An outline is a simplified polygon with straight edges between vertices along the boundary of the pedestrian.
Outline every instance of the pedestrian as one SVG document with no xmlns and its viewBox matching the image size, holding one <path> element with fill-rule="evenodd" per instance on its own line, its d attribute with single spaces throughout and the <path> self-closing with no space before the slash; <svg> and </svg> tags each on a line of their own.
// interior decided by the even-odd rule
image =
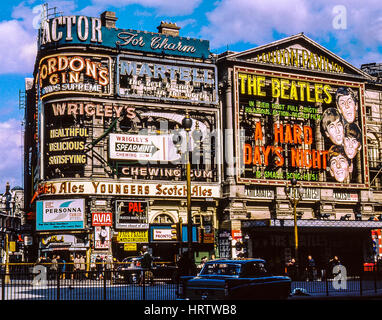
<svg viewBox="0 0 382 320">
<path fill-rule="evenodd" d="M 70 277 L 73 281 L 74 277 L 74 258 L 73 254 L 70 254 L 69 256 L 69 260 L 67 266 L 67 271 L 70 276 Z"/>
<path fill-rule="evenodd" d="M 140 281 L 140 285 L 144 285 L 144 281 L 147 280 L 151 283 L 153 283 L 153 274 L 151 270 L 152 266 L 153 259 L 151 255 L 148 251 L 148 249 L 145 245 L 142 249 L 143 254 L 140 263 L 141 261 L 142 275 Z"/>
<path fill-rule="evenodd" d="M 80 269 L 79 273 L 80 277 L 80 281 L 81 280 L 85 279 L 85 275 L 86 267 L 85 259 L 83 255 L 80 255 L 79 259 Z"/>
<path fill-rule="evenodd" d="M 75 275 L 75 279 L 79 280 L 80 278 L 80 258 L 78 254 L 74 257 L 73 262 L 73 270 Z"/>
<path fill-rule="evenodd" d="M 95 262 L 96 266 L 97 274 L 96 278 L 100 280 L 101 278 L 102 280 L 103 264 L 103 260 L 101 256 L 99 255 L 97 255 Z"/>
<path fill-rule="evenodd" d="M 308 255 L 308 259 L 307 266 L 308 277 L 307 281 L 310 280 L 310 281 L 314 281 L 316 278 L 316 265 L 314 260 L 311 255 Z"/>
<path fill-rule="evenodd" d="M 297 280 L 297 266 L 295 258 L 291 258 L 287 263 L 286 265 L 287 269 L 287 273 L 290 278 L 294 281 Z"/>
<path fill-rule="evenodd" d="M 90 278 L 92 279 L 96 279 L 97 277 L 96 269 L 96 265 L 95 261 L 94 256 L 91 258 L 90 269 Z"/>
<path fill-rule="evenodd" d="M 113 261 L 111 256 L 109 254 L 107 257 L 106 255 L 105 262 L 105 268 L 107 279 L 110 280 L 111 278 L 112 271 L 113 267 Z"/>
<path fill-rule="evenodd" d="M 197 268 L 198 269 L 198 273 L 201 271 L 204 265 L 207 261 L 207 257 L 205 256 L 203 257 L 202 257 L 201 261 Z"/>
<path fill-rule="evenodd" d="M 56 277 L 58 270 L 58 261 L 56 256 L 54 254 L 51 261 L 50 272 L 50 278 L 53 279 Z"/>
<path fill-rule="evenodd" d="M 194 262 L 189 258 L 188 252 L 183 252 L 181 256 L 177 262 L 177 268 L 176 281 L 179 282 L 180 278 L 180 277 L 185 276 L 192 275 L 196 275 L 197 271 L 197 269 Z"/>
<path fill-rule="evenodd" d="M 335 255 L 332 259 L 329 260 L 329 265 L 328 263 L 329 267 L 328 274 L 332 276 L 330 277 L 335 277 L 336 273 L 335 275 L 333 268 L 334 269 L 335 266 L 340 265 L 341 265 L 341 263 L 338 257 L 338 256 Z"/>
<path fill-rule="evenodd" d="M 60 258 L 61 264 L 60 264 L 61 266 L 60 271 L 62 275 L 62 279 L 65 279 L 66 275 L 66 262 L 64 258 L 62 258 L 61 260 Z"/>
</svg>

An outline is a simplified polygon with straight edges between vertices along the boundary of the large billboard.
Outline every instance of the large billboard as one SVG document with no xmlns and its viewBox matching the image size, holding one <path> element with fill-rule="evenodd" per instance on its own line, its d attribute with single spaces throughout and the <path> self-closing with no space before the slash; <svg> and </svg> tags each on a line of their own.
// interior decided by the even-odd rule
<svg viewBox="0 0 382 320">
<path fill-rule="evenodd" d="M 111 73 L 111 57 L 103 55 L 93 55 L 81 53 L 64 53 L 47 56 L 41 59 L 39 63 L 38 78 L 38 82 L 41 98 L 56 94 L 80 94 L 103 95 L 111 95 L 112 78 Z"/>
<path fill-rule="evenodd" d="M 85 210 L 85 199 L 66 199 L 64 200 L 51 200 L 37 201 L 36 206 L 36 231 L 59 230 L 67 230 L 82 229 L 84 228 Z"/>
<path fill-rule="evenodd" d="M 236 67 L 234 72 L 236 93 L 235 100 L 236 151 L 239 158 L 237 165 L 237 179 L 238 183 L 255 184 L 259 183 L 274 184 L 285 184 L 285 181 L 295 178 L 304 185 L 337 187 L 350 186 L 356 188 L 366 188 L 369 184 L 367 168 L 365 164 L 366 150 L 366 141 L 364 111 L 364 86 L 359 83 L 318 78 Z"/>
<path fill-rule="evenodd" d="M 130 29 L 110 28 L 103 26 L 100 18 L 96 17 L 76 16 L 61 16 L 48 19 L 42 21 L 39 42 L 39 49 L 55 49 L 59 46 L 89 45 L 92 46 L 108 47 L 116 49 L 177 56 L 207 59 L 210 57 L 209 44 L 209 40 L 195 39 L 188 37 L 183 37 Z"/>
<path fill-rule="evenodd" d="M 160 59 L 145 57 L 143 60 L 141 57 L 129 55 L 120 55 L 117 57 L 116 84 L 117 95 L 121 97 L 158 100 L 163 101 L 200 103 L 207 104 L 217 104 L 217 73 L 216 66 L 210 64 L 171 60 L 167 59 Z"/>
<path fill-rule="evenodd" d="M 180 181 L 185 179 L 186 131 L 180 128 L 187 112 L 182 108 L 169 106 L 164 111 L 162 107 L 150 105 L 143 106 L 114 100 L 108 100 L 100 99 L 91 101 L 86 98 L 62 98 L 44 104 L 43 152 L 44 178 L 49 179 L 67 177 L 83 177 L 85 165 L 95 161 L 94 155 L 109 169 L 107 173 L 111 172 L 121 178 Z M 188 111 L 192 124 L 189 149 L 191 153 L 191 176 L 193 181 L 208 182 L 218 182 L 219 158 L 218 145 L 220 137 L 217 130 L 219 121 L 218 110 L 206 107 Z M 93 146 L 103 145 L 103 152 L 96 151 Z M 93 130 L 96 125 L 99 131 Z M 98 144 L 93 143 L 98 140 Z"/>
</svg>

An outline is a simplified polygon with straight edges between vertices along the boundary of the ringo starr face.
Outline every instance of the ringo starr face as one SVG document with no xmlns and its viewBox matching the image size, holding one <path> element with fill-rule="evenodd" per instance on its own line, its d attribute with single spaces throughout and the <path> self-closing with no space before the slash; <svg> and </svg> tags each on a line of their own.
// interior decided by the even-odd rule
<svg viewBox="0 0 382 320">
<path fill-rule="evenodd" d="M 340 96 L 338 100 L 338 105 L 341 112 L 344 118 L 348 123 L 352 123 L 355 119 L 358 106 L 351 95 L 343 95 L 345 96 Z"/>
<path fill-rule="evenodd" d="M 346 137 L 345 135 L 344 142 L 344 150 L 346 154 L 349 159 L 353 159 L 356 155 L 359 150 L 360 150 L 361 146 L 360 142 L 355 138 L 353 137 Z"/>
<path fill-rule="evenodd" d="M 337 145 L 341 145 L 343 144 L 344 134 L 344 128 L 343 124 L 340 119 L 338 119 L 335 121 L 330 123 L 327 127 L 327 134 L 330 139 L 333 143 Z"/>
<path fill-rule="evenodd" d="M 340 154 L 337 156 L 333 157 L 330 161 L 330 172 L 332 176 L 333 177 L 339 182 L 343 182 L 348 176 L 351 171 L 352 171 L 348 161 L 344 155 Z"/>
</svg>

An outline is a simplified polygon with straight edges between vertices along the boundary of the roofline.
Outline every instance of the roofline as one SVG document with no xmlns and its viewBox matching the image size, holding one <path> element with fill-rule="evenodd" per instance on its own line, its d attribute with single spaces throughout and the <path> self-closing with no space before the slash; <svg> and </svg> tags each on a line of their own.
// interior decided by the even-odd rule
<svg viewBox="0 0 382 320">
<path fill-rule="evenodd" d="M 283 44 L 292 41 L 296 39 L 303 39 L 312 45 L 317 47 L 328 55 L 333 57 L 355 72 L 360 74 L 366 78 L 372 80 L 374 79 L 374 77 L 358 68 L 354 66 L 345 60 L 326 48 L 321 45 L 315 41 L 308 37 L 302 32 L 301 33 L 287 37 L 253 48 L 240 52 L 232 53 L 217 59 L 217 61 L 220 60 L 236 58 L 255 52 L 260 51 L 278 44 Z"/>
</svg>

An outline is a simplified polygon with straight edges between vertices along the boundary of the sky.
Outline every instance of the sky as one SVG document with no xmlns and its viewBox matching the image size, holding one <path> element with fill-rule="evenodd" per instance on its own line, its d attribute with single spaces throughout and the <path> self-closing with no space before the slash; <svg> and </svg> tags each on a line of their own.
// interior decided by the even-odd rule
<svg viewBox="0 0 382 320">
<path fill-rule="evenodd" d="M 227 50 L 234 51 L 241 51 L 249 49 L 302 32 L 309 37 L 358 68 L 365 63 L 382 62 L 382 0 L 354 0 L 342 1 L 314 0 L 155 0 L 58 0 L 47 2 L 50 9 L 54 8 L 63 15 L 84 15 L 97 18 L 103 11 L 115 11 L 118 18 L 117 27 L 123 29 L 145 30 L 157 33 L 157 27 L 161 21 L 174 22 L 181 27 L 180 36 L 210 40 L 210 52 L 221 53 Z M 37 42 L 37 29 L 41 6 L 44 2 L 35 0 L 17 1 L 4 0 L 0 4 L 0 91 L 0 192 L 4 192 L 7 181 L 12 187 L 23 186 L 23 127 L 24 111 L 19 104 L 19 91 L 25 91 L 25 78 L 32 77 L 36 54 Z"/>
</svg>

